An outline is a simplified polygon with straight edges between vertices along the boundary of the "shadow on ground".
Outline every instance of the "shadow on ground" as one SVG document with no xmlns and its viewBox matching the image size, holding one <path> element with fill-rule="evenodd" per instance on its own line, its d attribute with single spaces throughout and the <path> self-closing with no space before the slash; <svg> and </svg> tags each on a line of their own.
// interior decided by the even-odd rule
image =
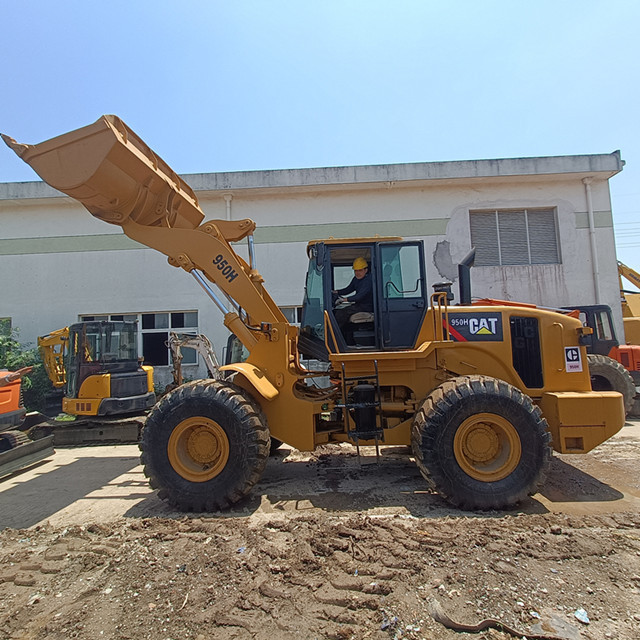
<svg viewBox="0 0 640 640">
<path fill-rule="evenodd" d="M 0 493 L 0 530 L 7 527 L 16 528 L 27 528 L 49 517 L 109 483 L 139 465 L 139 457 L 108 457 L 92 456 L 80 458 L 72 462 L 41 473 Z"/>
<path fill-rule="evenodd" d="M 579 469 L 555 457 L 552 460 L 551 468 L 546 481 L 540 493 L 551 502 L 606 502 L 618 500 L 624 497 L 623 493 Z"/>
<path fill-rule="evenodd" d="M 548 513 L 546 506 L 533 496 L 513 510 L 476 513 L 454 509 L 437 494 L 429 490 L 407 449 L 399 447 L 383 449 L 379 466 L 373 456 L 367 456 L 360 464 L 355 453 L 313 456 L 307 460 L 298 460 L 281 451 L 270 459 L 261 480 L 246 499 L 228 511 L 215 513 L 216 517 L 246 517 L 260 511 L 267 513 L 301 513 L 319 510 L 325 513 L 395 513 L 424 518 L 450 515 L 472 517 L 500 517 L 517 513 Z M 541 495 L 551 502 L 594 502 L 615 501 L 623 496 L 619 491 L 565 462 L 554 457 Z M 184 513 L 178 512 L 161 501 L 154 493 L 130 508 L 124 516 L 133 518 L 150 517 L 185 517 Z"/>
</svg>

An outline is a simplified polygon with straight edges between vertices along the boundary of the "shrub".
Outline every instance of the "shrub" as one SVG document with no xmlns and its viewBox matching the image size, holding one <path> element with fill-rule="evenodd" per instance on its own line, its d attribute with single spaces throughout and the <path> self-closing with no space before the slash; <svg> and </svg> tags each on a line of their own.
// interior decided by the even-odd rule
<svg viewBox="0 0 640 640">
<path fill-rule="evenodd" d="M 9 327 L 7 323 L 1 323 L 0 328 L 0 368 L 14 371 L 24 367 L 33 366 L 33 371 L 22 378 L 22 389 L 25 408 L 29 411 L 44 411 L 46 402 L 46 398 L 52 387 L 38 350 L 22 344 L 18 341 L 19 329 Z"/>
</svg>

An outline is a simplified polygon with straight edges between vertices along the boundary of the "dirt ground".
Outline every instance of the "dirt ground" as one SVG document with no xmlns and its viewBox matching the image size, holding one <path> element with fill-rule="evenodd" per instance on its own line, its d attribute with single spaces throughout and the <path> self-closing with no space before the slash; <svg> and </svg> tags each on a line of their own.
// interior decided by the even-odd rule
<svg viewBox="0 0 640 640">
<path fill-rule="evenodd" d="M 309 455 L 283 448 L 270 460 L 261 482 L 247 500 L 230 512 L 190 516 L 173 512 L 148 488 L 133 445 L 58 449 L 52 459 L 0 481 L 0 639 L 27 639 L 269 639 L 504 639 L 512 637 L 634 640 L 640 637 L 640 421 L 633 421 L 613 439 L 585 456 L 556 456 L 542 492 L 512 511 L 475 514 L 454 510 L 427 489 L 406 449 L 385 448 L 379 467 L 369 449 L 360 464 L 351 446 L 330 446 Z M 449 630 L 434 613 L 439 611 L 468 626 L 495 619 L 479 632 Z"/>
</svg>

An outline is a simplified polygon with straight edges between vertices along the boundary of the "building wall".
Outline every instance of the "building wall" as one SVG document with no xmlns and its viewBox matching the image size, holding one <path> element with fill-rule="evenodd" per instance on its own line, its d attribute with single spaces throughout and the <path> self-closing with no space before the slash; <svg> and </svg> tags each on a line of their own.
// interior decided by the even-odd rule
<svg viewBox="0 0 640 640">
<path fill-rule="evenodd" d="M 424 239 L 429 283 L 457 279 L 457 264 L 471 249 L 469 210 L 538 207 L 556 207 L 562 264 L 474 268 L 471 275 L 473 297 L 491 297 L 552 306 L 596 303 L 585 187 L 581 174 L 560 174 L 405 181 L 239 189 L 196 189 L 206 218 L 252 218 L 259 225 L 255 234 L 257 265 L 266 282 L 266 288 L 279 305 L 301 305 L 307 261 L 306 242 L 316 238 L 391 235 Z M 31 193 L 29 183 L 21 190 L 19 185 L 10 185 L 17 197 L 0 199 L 0 269 L 10 277 L 4 278 L 0 317 L 11 317 L 24 342 L 35 343 L 37 336 L 72 323 L 81 315 L 199 310 L 199 330 L 211 338 L 220 356 L 228 335 L 220 313 L 188 274 L 167 264 L 165 256 L 136 244 L 121 234 L 120 229 L 92 218 L 81 206 L 51 190 L 49 197 L 19 197 Z M 616 262 L 608 179 L 595 177 L 592 188 L 601 300 L 613 308 L 618 332 L 622 334 Z M 165 383 L 170 370 L 158 370 L 158 379 Z M 187 375 L 204 375 L 202 365 L 199 371 L 187 368 Z M 237 251 L 246 258 L 246 244 L 238 243 Z M 192 176 L 195 184 L 203 182 L 203 176 Z"/>
</svg>

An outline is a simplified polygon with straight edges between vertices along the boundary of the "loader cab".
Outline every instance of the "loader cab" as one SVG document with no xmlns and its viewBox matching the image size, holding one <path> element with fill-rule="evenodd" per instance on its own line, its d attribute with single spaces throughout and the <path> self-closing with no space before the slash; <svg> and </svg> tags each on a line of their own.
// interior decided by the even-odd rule
<svg viewBox="0 0 640 640">
<path fill-rule="evenodd" d="M 413 349 L 428 306 L 423 244 L 419 241 L 403 241 L 399 238 L 377 238 L 368 240 L 327 240 L 311 242 L 308 246 L 309 263 L 304 296 L 298 351 L 304 356 L 327 361 L 329 352 L 336 353 Z M 347 287 L 354 277 L 353 263 L 356 258 L 364 258 L 367 263 L 373 290 L 373 309 L 371 313 L 360 312 L 348 316 L 349 328 L 337 321 L 346 315 L 336 307 L 336 291 Z"/>
</svg>

